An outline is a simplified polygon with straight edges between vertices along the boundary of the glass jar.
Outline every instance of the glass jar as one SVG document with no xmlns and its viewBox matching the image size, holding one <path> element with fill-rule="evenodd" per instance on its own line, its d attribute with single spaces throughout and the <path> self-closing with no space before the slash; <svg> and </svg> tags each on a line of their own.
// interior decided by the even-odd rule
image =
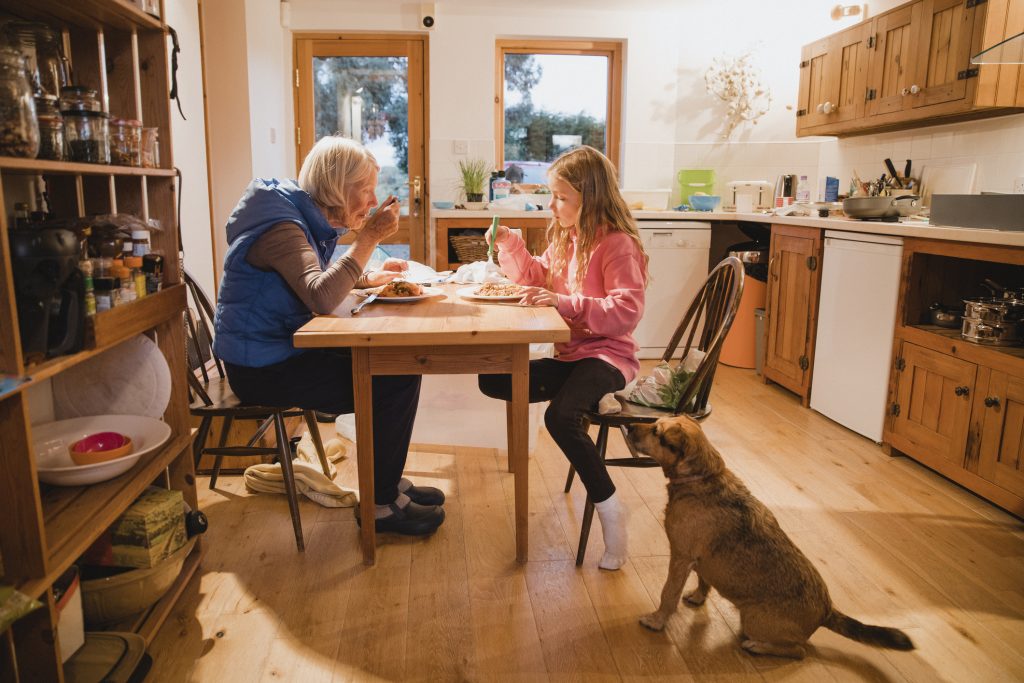
<svg viewBox="0 0 1024 683">
<path fill-rule="evenodd" d="M 113 119 L 111 123 L 111 164 L 126 166 L 141 166 L 141 143 L 142 125 L 141 121 L 130 119 Z"/>
<path fill-rule="evenodd" d="M 27 73 L 36 95 L 59 96 L 62 88 L 67 84 L 68 65 L 62 50 L 58 33 L 47 24 L 36 22 L 12 22 L 7 29 L 16 33 L 20 41 L 21 51 L 25 58 Z"/>
<path fill-rule="evenodd" d="M 100 112 L 102 109 L 96 90 L 83 86 L 67 86 L 61 88 L 60 97 L 60 109 L 63 112 L 74 111 L 91 111 Z"/>
<path fill-rule="evenodd" d="M 34 99 L 24 67 L 24 62 L 21 52 L 12 48 L 0 48 L 0 155 L 35 158 L 39 147 L 39 131 Z"/>
<path fill-rule="evenodd" d="M 69 161 L 91 163 L 110 163 L 109 125 L 108 115 L 102 111 L 79 110 L 63 110 L 65 139 L 67 144 L 67 157 Z"/>
<path fill-rule="evenodd" d="M 40 142 L 37 158 L 60 161 L 64 159 L 64 139 L 63 118 L 57 105 L 57 98 L 49 95 L 35 97 L 38 126 L 39 130 Z"/>
<path fill-rule="evenodd" d="M 141 166 L 149 168 L 158 168 L 160 165 L 159 152 L 158 128 L 141 128 Z"/>
</svg>

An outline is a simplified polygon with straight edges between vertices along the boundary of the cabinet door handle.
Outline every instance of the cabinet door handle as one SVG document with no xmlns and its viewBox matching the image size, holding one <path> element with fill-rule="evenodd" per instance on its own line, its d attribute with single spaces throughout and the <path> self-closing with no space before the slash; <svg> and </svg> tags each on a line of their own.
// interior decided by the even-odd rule
<svg viewBox="0 0 1024 683">
<path fill-rule="evenodd" d="M 990 397 L 985 397 L 984 402 L 985 406 L 990 408 L 994 407 L 998 407 L 1000 405 L 1000 401 L 998 397 Z"/>
<path fill-rule="evenodd" d="M 910 87 L 909 92 L 913 95 L 917 95 L 920 91 L 920 87 L 915 84 Z"/>
<path fill-rule="evenodd" d="M 969 387 L 965 386 L 957 386 L 955 389 L 955 396 L 968 396 L 970 391 Z"/>
</svg>

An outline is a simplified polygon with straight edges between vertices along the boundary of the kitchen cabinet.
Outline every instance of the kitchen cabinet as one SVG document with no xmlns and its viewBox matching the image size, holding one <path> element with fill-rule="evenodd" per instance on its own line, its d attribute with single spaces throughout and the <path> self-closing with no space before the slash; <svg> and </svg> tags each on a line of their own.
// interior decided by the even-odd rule
<svg viewBox="0 0 1024 683">
<path fill-rule="evenodd" d="M 1008 0 L 977 2 L 970 0 L 914 0 L 805 47 L 800 65 L 800 98 L 796 121 L 797 135 L 850 135 L 1019 112 L 1024 108 L 1024 68 L 1020 65 L 970 65 L 970 56 L 1022 29 L 1021 18 Z"/>
<path fill-rule="evenodd" d="M 467 217 L 435 217 L 434 240 L 434 268 L 439 271 L 455 270 L 463 263 L 458 257 L 449 237 L 467 232 L 478 233 L 482 236 L 491 225 L 491 215 Z M 535 255 L 542 254 L 547 245 L 545 234 L 550 218 L 532 218 L 506 216 L 501 218 L 501 224 L 513 228 L 521 229 L 529 251 Z"/>
<path fill-rule="evenodd" d="M 800 396 L 805 406 L 809 404 L 814 344 L 820 283 L 822 244 L 820 229 L 796 226 L 772 225 L 766 301 L 765 357 L 763 365 L 763 379 L 779 384 Z"/>
<path fill-rule="evenodd" d="M 0 156 L 0 194 L 4 199 L 0 220 L 0 369 L 10 381 L 0 395 L 0 533 L 1 581 L 43 602 L 43 608 L 19 620 L 3 638 L 0 678 L 27 681 L 63 681 L 53 583 L 151 483 L 183 491 L 185 502 L 197 509 L 185 382 L 174 381 L 164 420 L 171 428 L 171 437 L 122 476 L 89 486 L 55 487 L 39 483 L 34 455 L 32 418 L 27 390 L 143 332 L 151 337 L 167 360 L 172 377 L 182 378 L 186 368 L 183 323 L 185 292 L 179 265 L 175 173 L 170 147 L 169 67 L 166 25 L 126 0 L 83 0 L 79 2 L 0 0 L 0 10 L 15 16 L 45 22 L 61 33 L 77 83 L 97 90 L 112 116 L 141 120 L 145 126 L 159 128 L 159 169 Z M 61 218 L 121 212 L 159 221 L 163 229 L 151 232 L 152 247 L 164 254 L 164 290 L 93 316 L 92 339 L 83 350 L 37 362 L 21 345 L 9 236 L 12 202 L 32 195 L 44 183 L 52 210 Z M 159 603 L 128 626 L 150 642 L 199 563 L 198 543 L 172 586 Z"/>
<path fill-rule="evenodd" d="M 1024 442 L 1024 347 L 975 344 L 960 337 L 960 327 L 950 329 L 931 324 L 928 308 L 932 302 L 953 303 L 982 294 L 981 282 L 986 279 L 1018 285 L 1024 278 L 1024 248 L 975 245 L 914 238 L 904 239 L 904 258 L 894 344 L 894 359 L 889 386 L 888 409 L 882 443 L 893 452 L 904 453 L 1017 515 L 1024 515 Z"/>
</svg>

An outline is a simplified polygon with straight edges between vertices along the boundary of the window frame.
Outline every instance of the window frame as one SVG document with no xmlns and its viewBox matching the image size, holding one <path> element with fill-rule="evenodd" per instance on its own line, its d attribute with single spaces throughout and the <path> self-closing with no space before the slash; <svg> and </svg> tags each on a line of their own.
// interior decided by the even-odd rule
<svg viewBox="0 0 1024 683">
<path fill-rule="evenodd" d="M 617 41 L 519 39 L 500 39 L 496 41 L 495 74 L 495 126 L 496 146 L 495 153 L 496 167 L 504 168 L 504 63 L 506 54 L 543 54 L 605 56 L 608 60 L 608 100 L 606 126 L 607 149 L 605 153 L 616 168 L 620 169 L 620 143 L 622 88 L 623 42 Z"/>
</svg>

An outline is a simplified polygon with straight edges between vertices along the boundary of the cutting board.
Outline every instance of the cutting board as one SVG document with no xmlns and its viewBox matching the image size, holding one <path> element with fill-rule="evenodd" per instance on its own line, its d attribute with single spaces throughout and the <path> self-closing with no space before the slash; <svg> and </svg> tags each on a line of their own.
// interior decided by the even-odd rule
<svg viewBox="0 0 1024 683">
<path fill-rule="evenodd" d="M 934 194 L 972 194 L 974 190 L 974 184 L 977 167 L 976 162 L 962 164 L 940 165 L 927 165 L 923 167 L 921 178 L 921 195 L 924 205 L 930 205 L 930 197 Z"/>
</svg>

